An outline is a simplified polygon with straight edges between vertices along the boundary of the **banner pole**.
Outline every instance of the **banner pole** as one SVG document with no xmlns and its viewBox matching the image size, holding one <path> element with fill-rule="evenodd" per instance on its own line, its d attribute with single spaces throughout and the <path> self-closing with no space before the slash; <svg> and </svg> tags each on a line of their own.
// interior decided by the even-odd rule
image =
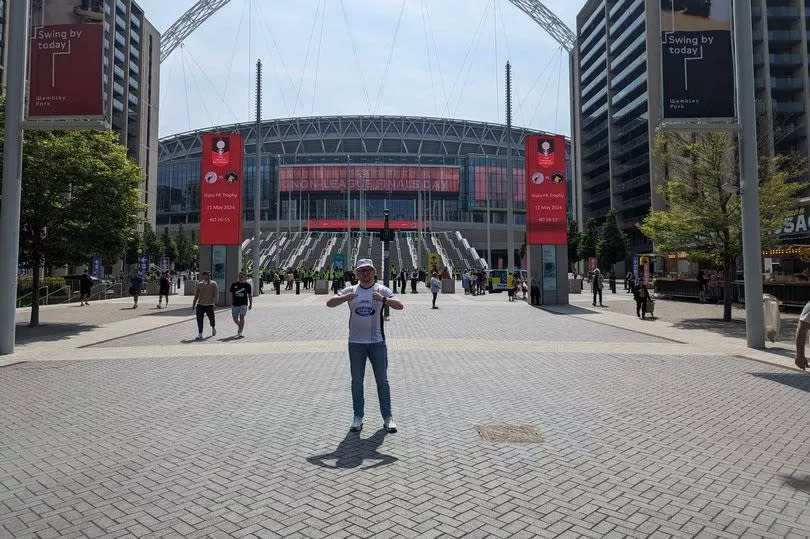
<svg viewBox="0 0 810 539">
<path fill-rule="evenodd" d="M 259 283 L 261 275 L 260 266 L 261 231 L 260 216 L 261 176 L 261 148 L 262 144 L 261 129 L 261 107 L 262 65 L 261 60 L 257 60 L 256 87 L 256 115 L 255 134 L 256 140 L 255 149 L 254 198 L 254 227 L 253 270 L 253 296 L 257 296 L 260 290 Z"/>
<path fill-rule="evenodd" d="M 19 257 L 19 238 L 21 203 L 23 118 L 25 99 L 25 74 L 28 52 L 28 22 L 29 0 L 16 0 L 11 3 L 8 31 L 8 58 L 7 87 L 2 199 L 2 206 L 0 210 L 0 244 L 5 246 L 6 256 L 0 257 L 0 328 L 0 356 L 14 353 L 15 337 L 17 284 Z M 40 268 L 31 268 L 36 272 Z"/>
<path fill-rule="evenodd" d="M 740 156 L 742 217 L 742 235 L 747 346 L 751 348 L 764 348 L 764 313 L 762 295 L 760 216 L 758 189 L 756 118 L 753 63 L 749 60 L 753 57 L 753 42 L 750 0 L 734 0 L 734 33 L 736 57 L 738 120 L 742 128 L 739 138 L 740 148 Z"/>
</svg>

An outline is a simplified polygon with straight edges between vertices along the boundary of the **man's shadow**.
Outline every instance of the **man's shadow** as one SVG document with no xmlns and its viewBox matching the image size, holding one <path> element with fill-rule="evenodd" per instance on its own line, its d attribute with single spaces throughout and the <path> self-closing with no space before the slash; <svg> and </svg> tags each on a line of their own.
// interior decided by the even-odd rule
<svg viewBox="0 0 810 539">
<path fill-rule="evenodd" d="M 361 439 L 359 432 L 349 432 L 334 451 L 330 453 L 309 457 L 305 460 L 311 463 L 325 468 L 338 469 L 343 468 L 347 469 L 358 468 L 365 470 L 394 463 L 399 459 L 390 455 L 381 454 L 377 450 L 384 440 L 386 435 L 385 429 L 378 429 L 371 438 Z M 366 466 L 362 466 L 365 460 L 378 461 L 373 464 Z"/>
</svg>

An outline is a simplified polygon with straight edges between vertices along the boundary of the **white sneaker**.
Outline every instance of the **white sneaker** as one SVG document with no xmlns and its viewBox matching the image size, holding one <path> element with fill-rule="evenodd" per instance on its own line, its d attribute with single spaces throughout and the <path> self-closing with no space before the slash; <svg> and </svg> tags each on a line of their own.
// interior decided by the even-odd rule
<svg viewBox="0 0 810 539">
<path fill-rule="evenodd" d="M 203 340 L 203 336 L 201 332 L 200 334 L 198 334 L 195 340 L 200 341 L 201 341 Z"/>
<path fill-rule="evenodd" d="M 359 416 L 354 416 L 350 429 L 351 432 L 358 432 L 362 430 L 363 424 L 363 417 Z"/>
<path fill-rule="evenodd" d="M 389 433 L 395 433 L 397 432 L 397 428 L 396 424 L 393 419 L 394 418 L 389 418 L 385 420 L 384 425 L 385 430 Z"/>
<path fill-rule="evenodd" d="M 216 328 L 214 327 L 212 327 L 212 336 L 216 336 Z"/>
</svg>

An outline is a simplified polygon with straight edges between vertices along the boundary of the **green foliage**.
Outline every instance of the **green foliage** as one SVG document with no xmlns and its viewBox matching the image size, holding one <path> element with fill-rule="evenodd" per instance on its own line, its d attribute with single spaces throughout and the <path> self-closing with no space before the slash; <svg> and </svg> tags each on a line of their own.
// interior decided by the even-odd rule
<svg viewBox="0 0 810 539">
<path fill-rule="evenodd" d="M 742 251 L 741 234 L 741 202 L 739 197 L 722 189 L 724 184 L 739 185 L 739 175 L 735 141 L 727 133 L 719 133 L 688 136 L 670 133 L 656 137 L 656 151 L 668 169 L 668 180 L 659 188 L 668 208 L 660 211 L 651 211 L 640 225 L 641 231 L 654 241 L 658 252 L 686 252 L 692 260 L 723 264 L 739 256 Z M 771 246 L 779 240 L 773 232 L 781 227 L 785 218 L 795 214 L 799 202 L 797 197 L 806 185 L 789 181 L 803 173 L 805 163 L 780 157 L 761 158 L 759 193 L 761 217 L 760 221 L 763 249 Z"/>
<path fill-rule="evenodd" d="M 171 261 L 177 261 L 178 257 L 178 250 L 177 245 L 174 239 L 170 236 L 168 227 L 165 227 L 160 239 L 164 249 L 164 256 L 168 258 Z"/>
<path fill-rule="evenodd" d="M 179 269 L 187 269 L 189 266 L 191 258 L 190 249 L 190 244 L 188 236 L 181 223 L 179 227 L 174 239 L 177 249 L 176 267 Z"/>
<path fill-rule="evenodd" d="M 602 232 L 597 241 L 596 252 L 601 267 L 613 269 L 613 265 L 626 259 L 628 254 L 629 240 L 627 236 L 618 226 L 617 219 L 617 215 L 615 211 L 610 211 L 607 215 L 602 227 Z"/>
<path fill-rule="evenodd" d="M 740 186 L 737 145 L 735 139 L 727 133 L 685 134 L 668 133 L 657 135 L 655 149 L 666 169 L 666 181 L 659 190 L 666 204 L 666 210 L 651 211 L 639 226 L 642 232 L 654 242 L 658 252 L 686 252 L 691 260 L 707 262 L 724 266 L 727 291 L 733 274 L 735 260 L 742 252 L 741 198 L 723 189 L 724 184 Z M 785 218 L 796 213 L 799 202 L 798 197 L 806 185 L 792 180 L 804 172 L 806 163 L 781 157 L 773 158 L 764 157 L 760 161 L 759 174 L 759 191 L 761 238 L 763 248 L 768 248 L 779 241 L 775 231 L 781 227 Z M 727 293 L 724 308 L 724 320 L 731 320 L 731 295 Z"/>
<path fill-rule="evenodd" d="M 593 219 L 589 219 L 585 224 L 585 230 L 579 235 L 578 252 L 578 260 L 583 260 L 597 256 L 597 248 L 600 232 L 600 228 L 598 222 Z"/>
<path fill-rule="evenodd" d="M 138 188 L 140 181 L 138 166 L 128 159 L 125 148 L 118 144 L 118 137 L 115 133 L 78 131 L 68 132 L 53 132 L 35 131 L 27 132 L 23 157 L 22 211 L 20 244 L 21 262 L 35 270 L 44 265 L 85 264 L 93 254 L 108 260 L 117 259 L 140 220 L 137 216 L 145 209 L 139 200 Z"/>
<path fill-rule="evenodd" d="M 580 260 L 579 253 L 579 247 L 581 240 L 581 235 L 578 230 L 577 222 L 573 219 L 569 218 L 567 227 L 568 249 L 568 258 L 569 264 L 574 264 Z"/>
<path fill-rule="evenodd" d="M 66 284 L 64 277 L 46 277 L 39 282 L 40 287 L 48 286 L 51 291 L 54 291 L 65 286 Z M 18 279 L 17 288 L 17 295 L 20 296 L 31 292 L 33 288 L 33 276 L 25 276 Z"/>
<path fill-rule="evenodd" d="M 144 229 L 142 234 L 144 250 L 144 253 L 149 256 L 151 262 L 157 264 L 159 260 L 164 254 L 164 248 L 162 242 L 153 229 L 150 223 L 146 222 L 144 225 Z"/>
</svg>

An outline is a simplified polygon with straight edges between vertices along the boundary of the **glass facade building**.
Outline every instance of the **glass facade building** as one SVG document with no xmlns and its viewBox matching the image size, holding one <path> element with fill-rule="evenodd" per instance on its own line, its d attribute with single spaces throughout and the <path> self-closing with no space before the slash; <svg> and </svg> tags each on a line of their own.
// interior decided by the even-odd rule
<svg viewBox="0 0 810 539">
<path fill-rule="evenodd" d="M 415 117 L 359 116 L 337 116 L 264 121 L 262 126 L 261 219 L 269 226 L 278 219 L 282 228 L 342 229 L 348 217 L 365 221 L 383 219 L 383 209 L 389 209 L 391 219 L 423 223 L 428 229 L 443 230 L 464 228 L 483 229 L 486 222 L 488 198 L 492 225 L 506 225 L 507 188 L 505 127 L 501 125 L 466 121 Z M 161 139 L 158 174 L 157 226 L 180 225 L 193 229 L 199 225 L 201 132 L 191 132 Z M 256 138 L 253 122 L 210 129 L 209 132 L 240 133 L 245 137 L 243 212 L 246 223 L 253 220 Z M 523 141 L 525 136 L 539 132 L 513 127 L 511 143 L 516 225 L 525 223 L 525 181 L 523 173 Z M 348 176 L 350 188 L 327 187 L 322 182 L 344 182 Z M 523 228 L 517 225 L 515 236 L 519 246 L 523 238 Z M 253 230 L 245 225 L 245 234 Z M 366 181 L 366 188 L 356 188 Z"/>
<path fill-rule="evenodd" d="M 603 218 L 611 209 L 617 212 L 621 227 L 630 235 L 633 252 L 651 252 L 652 246 L 635 227 L 652 208 L 659 208 L 662 203 L 655 187 L 661 180 L 657 160 L 651 152 L 655 128 L 659 124 L 661 91 L 660 70 L 659 3 L 646 0 L 588 0 L 577 18 L 577 43 L 572 55 L 572 84 L 574 96 L 574 139 L 576 143 L 578 215 L 581 221 Z M 755 81 L 758 117 L 757 128 L 761 155 L 793 155 L 805 158 L 810 154 L 810 123 L 806 120 L 810 103 L 810 81 L 808 77 L 808 45 L 810 41 L 810 0 L 752 0 Z"/>
</svg>

